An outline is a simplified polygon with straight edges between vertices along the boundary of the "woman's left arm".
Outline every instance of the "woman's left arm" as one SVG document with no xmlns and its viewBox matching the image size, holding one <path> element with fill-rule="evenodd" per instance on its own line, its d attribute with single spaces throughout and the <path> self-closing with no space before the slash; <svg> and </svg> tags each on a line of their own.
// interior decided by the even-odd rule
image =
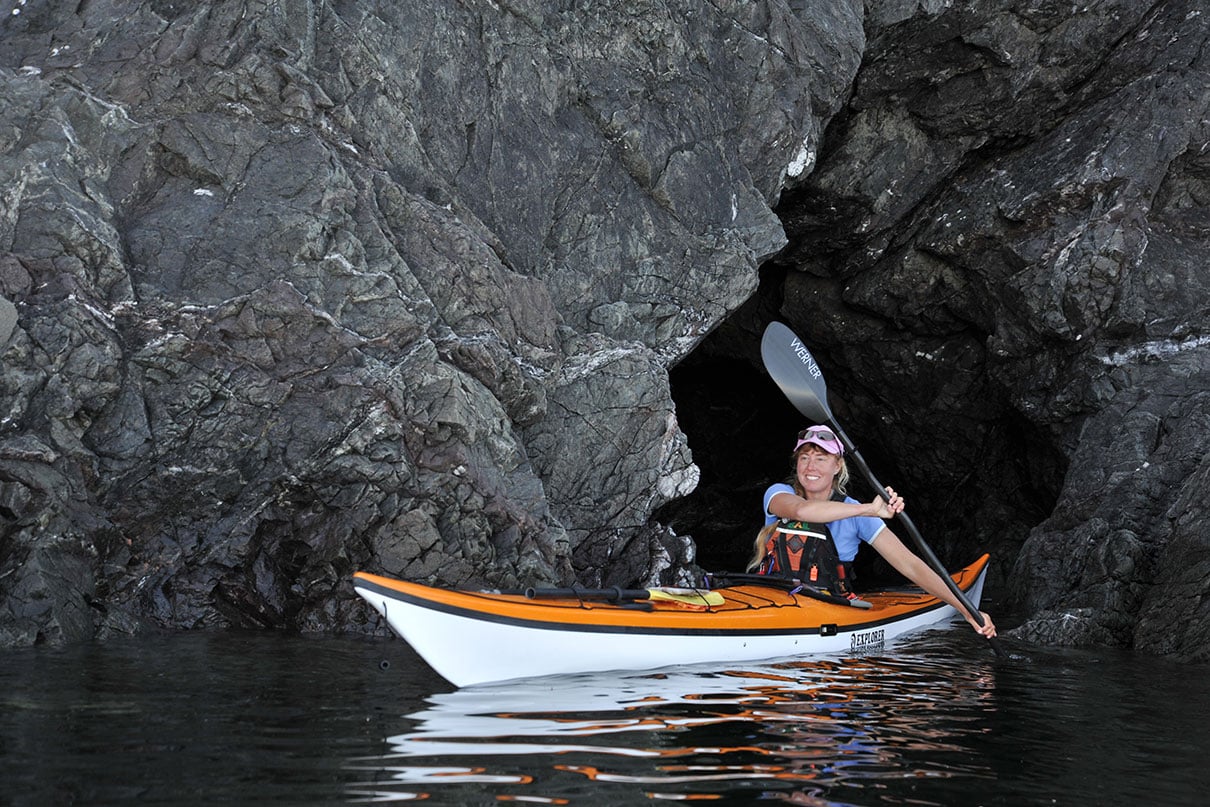
<svg viewBox="0 0 1210 807">
<path fill-rule="evenodd" d="M 887 562 L 907 578 L 928 593 L 953 606 L 977 632 L 989 639 L 997 635 L 994 623 L 985 612 L 979 611 L 985 622 L 981 627 L 936 572 L 920 557 L 908 549 L 889 527 L 885 527 L 871 544 Z"/>
</svg>

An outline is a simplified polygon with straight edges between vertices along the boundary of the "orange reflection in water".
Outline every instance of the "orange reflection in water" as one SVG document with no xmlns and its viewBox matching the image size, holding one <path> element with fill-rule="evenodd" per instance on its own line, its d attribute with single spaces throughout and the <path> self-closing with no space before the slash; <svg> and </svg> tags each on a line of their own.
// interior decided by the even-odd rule
<svg viewBox="0 0 1210 807">
<path fill-rule="evenodd" d="M 595 782 L 619 782 L 649 784 L 666 784 L 682 782 L 697 782 L 744 779 L 764 779 L 769 778 L 795 780 L 811 779 L 815 777 L 776 766 L 745 765 L 741 766 L 660 766 L 655 769 L 660 775 L 638 776 L 603 771 L 593 766 L 579 765 L 556 765 L 555 769 L 579 774 Z"/>
<path fill-rule="evenodd" d="M 416 729 L 387 739 L 391 752 L 356 764 L 376 773 L 375 792 L 381 793 L 386 778 L 396 781 L 400 798 L 423 796 L 406 785 L 424 783 L 426 794 L 440 783 L 445 796 L 455 796 L 457 786 L 497 788 L 496 800 L 568 803 L 559 791 L 578 792 L 584 780 L 658 800 L 712 800 L 739 789 L 801 804 L 829 804 L 817 792 L 843 782 L 872 788 L 892 778 L 990 775 L 964 759 L 954 736 L 983 728 L 951 718 L 956 702 L 970 715 L 995 691 L 992 670 L 970 666 L 959 675 L 949 667 L 883 657 L 806 659 L 719 671 L 688 668 L 656 673 L 576 676 L 521 681 L 438 694 L 428 698 L 428 708 L 409 715 Z M 475 767 L 448 766 L 438 778 L 431 765 L 473 755 Z M 915 761 L 924 752 L 927 766 Z"/>
<path fill-rule="evenodd" d="M 552 798 L 536 796 L 500 794 L 496 796 L 496 800 L 502 802 L 516 802 L 537 803 L 559 805 L 571 804 L 569 800 L 564 798 Z"/>
</svg>

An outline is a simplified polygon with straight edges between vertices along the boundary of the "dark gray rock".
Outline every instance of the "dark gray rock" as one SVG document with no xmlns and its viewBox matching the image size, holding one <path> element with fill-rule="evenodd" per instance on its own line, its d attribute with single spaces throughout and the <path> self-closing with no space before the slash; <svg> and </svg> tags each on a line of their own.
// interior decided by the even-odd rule
<svg viewBox="0 0 1210 807">
<path fill-rule="evenodd" d="M 348 575 L 360 568 L 453 586 L 685 580 L 693 570 L 693 542 L 651 522 L 652 510 L 691 489 L 697 477 L 669 396 L 667 371 L 755 290 L 757 266 L 786 242 L 773 206 L 787 177 L 802 173 L 857 66 L 862 43 L 859 4 L 812 3 L 792 12 L 779 2 L 566 4 L 545 2 L 281 2 L 251 11 L 245 3 L 92 3 L 77 7 L 36 1 L 0 4 L 0 590 L 0 642 L 64 641 L 162 627 L 254 626 L 371 630 L 370 613 L 353 598 Z"/>
<path fill-rule="evenodd" d="M 1194 504 L 1210 493 L 1205 473 L 1210 365 L 1207 185 L 1209 23 L 1198 3 L 1064 5 L 977 2 L 961 4 L 870 3 L 866 19 L 868 44 L 851 98 L 833 123 L 817 170 L 781 203 L 791 243 L 777 261 L 788 268 L 779 311 L 809 342 L 821 347 L 843 418 L 895 462 L 911 501 L 931 515 L 932 532 L 954 560 L 988 546 L 1025 621 L 1017 634 L 1032 641 L 1137 646 L 1205 659 L 1206 614 L 1195 606 L 1210 585 L 1198 550 L 1207 525 Z"/>
</svg>

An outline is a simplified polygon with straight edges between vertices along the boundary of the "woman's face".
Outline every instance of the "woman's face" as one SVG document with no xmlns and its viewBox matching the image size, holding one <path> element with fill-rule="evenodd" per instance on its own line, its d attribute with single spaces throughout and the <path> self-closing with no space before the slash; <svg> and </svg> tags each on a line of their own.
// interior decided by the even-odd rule
<svg viewBox="0 0 1210 807">
<path fill-rule="evenodd" d="M 796 460 L 796 474 L 799 482 L 805 492 L 830 496 L 833 486 L 833 481 L 840 469 L 840 456 L 830 454 L 818 446 L 806 445 L 799 453 Z"/>
</svg>

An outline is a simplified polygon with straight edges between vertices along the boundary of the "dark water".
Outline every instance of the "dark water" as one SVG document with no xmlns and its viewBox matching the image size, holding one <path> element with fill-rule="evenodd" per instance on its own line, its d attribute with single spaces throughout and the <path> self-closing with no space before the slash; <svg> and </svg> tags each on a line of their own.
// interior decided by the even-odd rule
<svg viewBox="0 0 1210 807">
<path fill-rule="evenodd" d="M 977 639 L 962 629 L 925 635 L 885 656 L 568 677 L 456 690 L 437 677 L 400 641 L 264 635 L 192 635 L 71 648 L 0 651 L 0 803 L 17 805 L 258 803 L 329 804 L 422 799 L 431 804 L 640 804 L 685 801 L 737 804 L 765 802 L 817 805 L 969 805 L 1204 804 L 1210 789 L 1210 687 L 1206 670 L 1124 653 L 1011 648 L 1018 658 L 999 662 Z"/>
</svg>

